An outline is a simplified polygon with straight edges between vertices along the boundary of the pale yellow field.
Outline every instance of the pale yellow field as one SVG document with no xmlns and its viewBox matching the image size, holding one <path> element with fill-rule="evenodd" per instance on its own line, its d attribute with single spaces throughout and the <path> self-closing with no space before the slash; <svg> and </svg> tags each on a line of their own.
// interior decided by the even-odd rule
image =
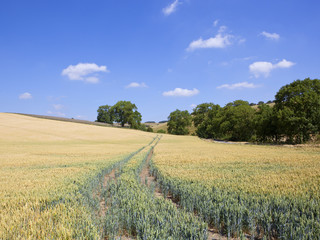
<svg viewBox="0 0 320 240">
<path fill-rule="evenodd" d="M 174 178 L 196 181 L 202 184 L 218 187 L 222 189 L 230 189 L 233 191 L 240 191 L 256 193 L 265 193 L 275 195 L 311 195 L 319 199 L 320 197 L 320 148 L 306 147 L 257 146 L 249 145 L 227 144 L 207 142 L 196 137 L 184 136 L 176 136 L 164 135 L 162 139 L 155 149 L 154 163 L 164 175 Z"/>
<path fill-rule="evenodd" d="M 76 231 L 80 221 L 89 221 L 85 216 L 85 210 L 80 206 L 74 209 L 79 203 L 59 202 L 69 194 L 76 192 L 80 182 L 84 182 L 98 171 L 111 165 L 130 153 L 135 151 L 146 145 L 154 138 L 155 134 L 131 130 L 87 125 L 34 118 L 20 115 L 0 113 L 0 227 L 0 239 L 8 236 L 34 239 L 43 237 L 47 234 L 54 236 L 61 236 L 70 237 Z M 48 208 L 47 204 L 53 201 L 58 201 L 52 208 Z M 90 222 L 84 225 L 90 227 Z"/>
</svg>

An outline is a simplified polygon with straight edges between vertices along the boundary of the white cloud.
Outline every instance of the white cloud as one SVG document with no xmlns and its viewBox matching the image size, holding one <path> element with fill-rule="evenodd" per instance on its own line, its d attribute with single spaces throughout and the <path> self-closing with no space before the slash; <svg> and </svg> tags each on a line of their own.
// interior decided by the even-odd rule
<svg viewBox="0 0 320 240">
<path fill-rule="evenodd" d="M 275 64 L 273 64 L 270 62 L 256 62 L 252 63 L 249 67 L 250 72 L 257 78 L 261 76 L 267 77 L 269 76 L 271 71 L 278 68 L 289 68 L 296 64 L 294 63 L 283 59 L 283 60 Z"/>
<path fill-rule="evenodd" d="M 239 82 L 241 83 L 229 84 L 224 84 L 222 85 L 217 87 L 217 89 L 220 89 L 225 88 L 231 90 L 237 89 L 250 88 L 255 88 L 259 87 L 259 86 L 252 83 L 244 82 Z"/>
<path fill-rule="evenodd" d="M 164 92 L 163 91 L 163 96 L 171 96 L 188 97 L 193 96 L 198 94 L 199 92 L 199 90 L 195 88 L 192 90 L 179 88 L 175 88 L 175 89 L 170 91 Z"/>
<path fill-rule="evenodd" d="M 257 78 L 261 76 L 262 74 L 264 77 L 268 77 L 270 73 L 273 68 L 273 64 L 269 62 L 253 62 L 249 67 L 250 72 Z"/>
<path fill-rule="evenodd" d="M 53 104 L 53 108 L 56 110 L 61 110 L 64 106 L 61 104 Z"/>
<path fill-rule="evenodd" d="M 280 35 L 276 33 L 269 33 L 264 31 L 261 33 L 259 34 L 262 35 L 267 38 L 273 40 L 278 40 L 280 39 Z"/>
<path fill-rule="evenodd" d="M 220 22 L 218 21 L 220 20 L 215 20 L 213 24 L 215 28 L 218 24 Z"/>
<path fill-rule="evenodd" d="M 32 95 L 30 93 L 26 92 L 24 93 L 19 95 L 19 99 L 25 100 L 30 99 L 32 99 Z"/>
<path fill-rule="evenodd" d="M 131 83 L 130 84 L 125 87 L 127 88 L 145 88 L 148 86 L 146 84 L 142 82 L 142 83 L 133 82 Z"/>
<path fill-rule="evenodd" d="M 106 66 L 98 66 L 97 64 L 93 63 L 79 63 L 76 65 L 70 65 L 65 69 L 62 71 L 62 75 L 67 77 L 71 80 L 78 80 L 90 83 L 97 83 L 99 82 L 99 78 L 95 76 L 90 76 L 90 74 L 92 74 L 100 72 L 109 72 L 109 71 Z"/>
<path fill-rule="evenodd" d="M 164 15 L 168 16 L 169 15 L 176 11 L 177 7 L 179 3 L 179 2 L 180 1 L 176 0 L 175 1 L 166 7 L 162 10 Z"/>
<path fill-rule="evenodd" d="M 231 41 L 234 37 L 233 35 L 229 34 L 225 34 L 226 27 L 225 26 L 221 26 L 219 29 L 218 34 L 208 39 L 204 40 L 201 38 L 190 43 L 188 49 L 187 47 L 187 51 L 192 51 L 197 49 L 206 48 L 224 48 L 232 44 Z"/>
<path fill-rule="evenodd" d="M 293 66 L 294 64 L 295 66 L 295 63 L 288 61 L 284 59 L 273 66 L 276 68 L 289 68 Z"/>
</svg>

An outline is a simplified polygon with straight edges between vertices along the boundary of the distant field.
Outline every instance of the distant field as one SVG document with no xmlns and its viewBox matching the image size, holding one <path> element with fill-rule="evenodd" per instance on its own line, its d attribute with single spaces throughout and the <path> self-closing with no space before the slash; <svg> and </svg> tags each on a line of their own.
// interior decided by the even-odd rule
<svg viewBox="0 0 320 240">
<path fill-rule="evenodd" d="M 84 120 L 69 118 L 60 117 L 50 116 L 43 115 L 29 114 L 18 113 L 16 114 L 27 116 L 44 119 L 53 120 L 61 121 L 66 122 L 71 122 L 84 124 L 100 126 L 110 127 L 113 125 L 109 124 L 100 122 L 95 122 Z"/>
</svg>

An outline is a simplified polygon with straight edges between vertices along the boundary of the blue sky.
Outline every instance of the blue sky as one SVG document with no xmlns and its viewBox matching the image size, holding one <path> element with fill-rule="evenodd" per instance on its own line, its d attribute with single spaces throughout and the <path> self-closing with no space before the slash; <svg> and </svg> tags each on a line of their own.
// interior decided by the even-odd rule
<svg viewBox="0 0 320 240">
<path fill-rule="evenodd" d="M 320 2 L 315 0 L 306 1 L 290 0 L 279 1 L 269 0 L 144 0 L 126 1 L 104 0 L 52 1 L 46 0 L 30 1 L 2 1 L 0 12 L 0 112 L 17 112 L 60 116 L 95 120 L 98 106 L 106 104 L 112 105 L 121 100 L 129 100 L 136 104 L 143 117 L 143 121 L 152 120 L 156 121 L 165 120 L 170 113 L 176 109 L 191 111 L 195 105 L 205 102 L 212 102 L 223 106 L 229 102 L 240 99 L 252 102 L 273 100 L 280 87 L 297 79 L 312 78 L 320 78 Z"/>
</svg>

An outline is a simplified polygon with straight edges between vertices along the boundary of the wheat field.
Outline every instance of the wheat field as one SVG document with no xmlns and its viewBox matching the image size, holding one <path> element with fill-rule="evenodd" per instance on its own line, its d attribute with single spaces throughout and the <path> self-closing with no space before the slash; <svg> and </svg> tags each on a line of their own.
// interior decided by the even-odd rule
<svg viewBox="0 0 320 240">
<path fill-rule="evenodd" d="M 161 138 L 155 134 L 135 130 L 96 126 L 42 119 L 0 112 L 0 239 L 105 239 L 119 239 L 119 235 L 150 239 L 157 236 L 174 239 L 206 239 L 208 231 L 207 226 L 228 237 L 268 239 L 320 239 L 320 152 L 318 147 L 306 146 L 301 147 L 265 146 L 213 143 L 191 136 L 176 136 L 164 134 Z M 156 180 L 150 190 L 139 179 L 140 170 L 146 165 L 147 156 L 154 147 L 154 154 L 148 168 Z M 117 178 L 106 184 L 104 179 L 112 170 Z M 162 192 L 162 197 L 157 199 L 154 195 L 155 188 Z M 111 206 L 105 210 L 102 206 Z"/>
<path fill-rule="evenodd" d="M 320 235 L 320 148 L 315 146 L 290 147 L 282 146 L 263 146 L 236 144 L 215 143 L 188 136 L 173 136 L 165 135 L 155 150 L 155 154 L 152 164 L 152 171 L 158 180 L 164 194 L 171 194 L 181 208 L 194 212 L 209 224 L 214 227 L 222 234 L 232 237 L 239 237 L 244 238 L 245 233 L 252 239 L 319 239 Z"/>
<path fill-rule="evenodd" d="M 102 127 L 40 119 L 14 114 L 0 113 L 0 225 L 0 239 L 27 238 L 31 239 L 40 238 L 70 238 L 77 231 L 88 237 L 99 235 L 98 230 L 93 225 L 90 215 L 77 198 L 77 191 L 93 176 L 98 172 L 119 161 L 125 156 L 147 144 L 154 138 L 153 134 L 116 128 Z"/>
</svg>

